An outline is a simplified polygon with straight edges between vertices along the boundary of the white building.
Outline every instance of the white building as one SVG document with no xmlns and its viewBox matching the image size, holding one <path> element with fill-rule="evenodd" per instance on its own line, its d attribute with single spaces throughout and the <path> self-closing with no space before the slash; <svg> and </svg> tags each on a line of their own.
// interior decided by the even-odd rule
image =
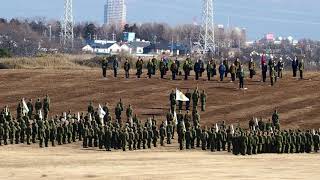
<svg viewBox="0 0 320 180">
<path fill-rule="evenodd" d="M 122 27 L 126 24 L 126 14 L 127 10 L 126 7 L 125 0 L 107 0 L 107 1 L 104 8 L 104 23 L 108 25 L 113 24 Z"/>
<path fill-rule="evenodd" d="M 97 54 L 117 54 L 121 52 L 121 47 L 116 43 L 109 43 L 107 44 L 101 45 L 97 45 L 97 44 L 92 47 L 94 52 Z"/>
</svg>

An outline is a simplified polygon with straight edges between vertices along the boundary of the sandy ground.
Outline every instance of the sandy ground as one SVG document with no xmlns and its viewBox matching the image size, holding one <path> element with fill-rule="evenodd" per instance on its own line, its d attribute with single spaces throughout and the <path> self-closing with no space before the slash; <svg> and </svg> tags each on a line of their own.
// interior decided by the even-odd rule
<svg viewBox="0 0 320 180">
<path fill-rule="evenodd" d="M 177 150 L 177 144 L 165 148 L 160 148 L 149 150 L 126 152 L 119 151 L 113 152 L 100 151 L 96 149 L 92 149 L 84 150 L 80 148 L 80 144 L 73 144 L 53 148 L 41 149 L 36 145 L 31 145 L 34 147 L 28 147 L 24 145 L 0 147 L 0 179 L 61 179 L 241 179 L 245 180 L 252 179 L 319 179 L 320 175 L 319 171 L 320 159 L 320 154 L 296 154 L 282 155 L 272 154 L 249 156 L 235 156 L 222 152 L 217 153 L 205 152 L 198 150 L 181 152 Z"/>
<path fill-rule="evenodd" d="M 209 125 L 224 120 L 230 123 L 240 122 L 246 125 L 249 118 L 255 116 L 269 118 L 274 108 L 279 108 L 282 125 L 287 128 L 311 128 L 320 127 L 320 82 L 320 73 L 308 73 L 305 80 L 300 81 L 287 75 L 274 87 L 259 82 L 259 77 L 246 81 L 247 91 L 237 90 L 237 84 L 228 81 L 221 83 L 216 81 L 187 81 L 179 80 L 175 81 L 161 80 L 157 77 L 151 80 L 145 78 L 137 79 L 132 76 L 129 80 L 123 79 L 123 73 L 120 74 L 120 78 L 114 79 L 109 71 L 109 78 L 103 79 L 99 70 L 0 70 L 0 108 L 8 104 L 14 112 L 17 102 L 22 97 L 35 99 L 49 93 L 52 103 L 52 115 L 71 109 L 73 112 L 86 111 L 88 101 L 93 100 L 95 104 L 107 102 L 113 107 L 121 96 L 125 104 L 132 103 L 135 113 L 144 120 L 154 113 L 160 122 L 169 105 L 168 96 L 171 90 L 177 87 L 184 91 L 188 88 L 194 88 L 198 85 L 200 89 L 205 89 L 208 94 L 207 112 L 201 114 L 201 124 Z M 80 143 L 62 146 L 53 148 L 41 149 L 35 144 L 30 147 L 26 145 L 0 146 L 0 179 L 101 179 L 246 179 L 319 179 L 320 154 L 298 154 L 282 155 L 272 154 L 252 156 L 234 156 L 223 152 L 219 153 L 204 152 L 200 150 L 178 152 L 176 143 L 168 147 L 144 151 L 126 152 L 107 152 L 94 149 L 83 150 Z"/>
</svg>

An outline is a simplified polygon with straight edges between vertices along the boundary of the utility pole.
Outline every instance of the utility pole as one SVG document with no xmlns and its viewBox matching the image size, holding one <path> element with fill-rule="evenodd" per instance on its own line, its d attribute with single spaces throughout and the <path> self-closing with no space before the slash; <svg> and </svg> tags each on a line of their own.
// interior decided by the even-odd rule
<svg viewBox="0 0 320 180">
<path fill-rule="evenodd" d="M 52 25 L 50 23 L 49 28 L 49 40 L 51 43 L 52 37 Z"/>
<path fill-rule="evenodd" d="M 72 50 L 74 46 L 74 33 L 73 31 L 74 27 L 73 10 L 73 6 L 72 8 L 73 1 L 71 0 L 64 0 L 64 16 L 62 24 L 62 32 L 63 46 L 65 50 Z"/>
<path fill-rule="evenodd" d="M 214 30 L 214 23 L 213 4 L 213 0 L 202 0 L 203 4 L 202 5 L 202 22 L 200 30 L 200 36 L 199 41 L 201 48 L 201 52 L 202 50 L 203 54 L 210 52 L 214 52 L 215 50 Z"/>
</svg>

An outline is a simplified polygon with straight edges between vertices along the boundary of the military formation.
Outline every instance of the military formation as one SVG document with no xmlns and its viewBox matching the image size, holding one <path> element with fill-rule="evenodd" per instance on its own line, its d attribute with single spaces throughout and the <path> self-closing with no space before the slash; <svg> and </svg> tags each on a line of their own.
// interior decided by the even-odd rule
<svg viewBox="0 0 320 180">
<path fill-rule="evenodd" d="M 252 79 L 256 74 L 257 66 L 252 55 L 249 62 L 241 62 L 239 58 L 222 58 L 220 64 L 213 58 L 205 61 L 200 58 L 195 61 L 188 56 L 186 60 L 180 62 L 177 57 L 175 60 L 170 60 L 163 58 L 159 61 L 154 57 L 146 63 L 144 63 L 143 59 L 139 57 L 135 63 L 136 77 L 141 78 L 145 67 L 147 70 L 147 77 L 151 78 L 156 75 L 158 70 L 161 79 L 167 78 L 165 77 L 169 75 L 171 80 L 177 80 L 177 76 L 183 76 L 184 81 L 190 79 L 191 73 L 192 71 L 194 74 L 194 80 L 200 80 L 206 71 L 206 79 L 209 81 L 213 80 L 217 75 L 219 81 L 224 81 L 229 77 L 231 82 L 235 82 L 238 79 L 240 89 L 244 88 L 246 76 L 245 72 L 249 72 L 249 78 Z M 264 52 L 261 56 L 260 66 L 261 64 L 261 81 L 266 83 L 267 77 L 267 72 L 269 72 L 270 84 L 272 86 L 276 85 L 277 80 L 282 78 L 285 65 L 282 57 L 276 58 L 272 56 L 267 56 Z M 298 70 L 300 74 L 300 79 L 303 79 L 304 64 L 303 56 L 300 61 L 297 55 L 293 59 L 289 58 L 292 62 L 293 77 L 297 76 Z M 134 64 L 126 59 L 123 65 L 123 69 L 125 73 L 125 78 L 129 78 Z M 116 56 L 112 56 L 111 60 L 114 77 L 117 77 L 118 70 L 120 67 L 120 62 Z M 106 73 L 108 65 L 108 61 L 105 58 L 102 63 L 103 76 L 106 77 Z M 249 66 L 245 68 L 244 63 Z"/>
<path fill-rule="evenodd" d="M 121 99 L 116 104 L 112 115 L 111 108 L 107 102 L 102 106 L 94 107 L 93 102 L 89 102 L 88 108 L 86 113 L 71 114 L 71 110 L 49 118 L 50 106 L 50 99 L 47 94 L 42 100 L 38 99 L 34 104 L 31 99 L 26 103 L 24 99 L 19 102 L 17 106 L 16 118 L 13 117 L 8 107 L 4 107 L 0 115 L 0 145 L 19 144 L 25 144 L 30 145 L 36 143 L 42 148 L 44 147 L 60 145 L 82 141 L 82 148 L 97 148 L 109 151 L 119 150 L 124 151 L 131 151 L 143 149 L 150 149 L 168 145 L 173 143 L 173 139 L 177 138 L 180 150 L 198 149 L 212 151 L 226 151 L 235 155 L 249 155 L 267 153 L 305 153 L 318 152 L 320 144 L 320 132 L 316 130 L 305 130 L 293 129 L 285 130 L 281 129 L 280 116 L 277 110 L 275 110 L 268 122 L 261 119 L 253 118 L 249 121 L 248 128 L 241 128 L 239 124 L 235 127 L 224 122 L 214 124 L 211 126 L 201 126 L 201 118 L 200 113 L 206 111 L 207 93 L 203 90 L 199 90 L 198 87 L 193 90 L 186 89 L 185 95 L 190 101 L 176 101 L 176 92 L 173 90 L 169 95 L 169 100 L 170 106 L 163 120 L 157 119 L 153 116 L 145 121 L 140 120 L 134 112 L 132 105 L 125 106 Z"/>
</svg>

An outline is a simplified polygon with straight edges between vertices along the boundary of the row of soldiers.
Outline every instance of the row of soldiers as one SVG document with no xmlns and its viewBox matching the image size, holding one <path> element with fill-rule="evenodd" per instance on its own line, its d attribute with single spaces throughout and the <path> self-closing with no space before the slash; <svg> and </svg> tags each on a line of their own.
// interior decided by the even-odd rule
<svg viewBox="0 0 320 180">
<path fill-rule="evenodd" d="M 30 146 L 33 143 L 39 143 L 39 147 L 48 147 L 49 143 L 54 147 L 58 142 L 58 145 L 74 142 L 78 139 L 78 134 L 82 134 L 80 132 L 81 128 L 78 127 L 78 122 L 71 118 L 67 120 L 62 116 L 56 116 L 55 118 L 47 119 L 49 118 L 43 119 L 38 113 L 31 119 L 26 115 L 21 116 L 17 119 L 6 116 L 2 110 L 1 114 L 0 133 L 0 146 L 3 140 L 4 145 L 25 143 Z M 70 114 L 67 115 L 70 116 Z"/>
<path fill-rule="evenodd" d="M 20 117 L 15 119 L 8 115 L 7 110 L 1 111 L 0 128 L 0 144 L 14 144 L 25 143 L 29 144 L 38 142 L 40 147 L 48 147 L 49 142 L 53 147 L 57 143 L 60 145 L 78 141 L 82 141 L 83 148 L 94 147 L 105 148 L 107 151 L 120 149 L 124 151 L 129 150 L 134 150 L 158 147 L 159 142 L 161 147 L 167 144 L 171 144 L 175 134 L 177 132 L 179 145 L 181 150 L 185 149 L 201 148 L 202 150 L 221 151 L 226 151 L 231 152 L 236 155 L 240 154 L 245 155 L 264 153 L 303 153 L 318 152 L 319 148 L 320 140 L 319 132 L 309 130 L 305 131 L 297 130 L 280 130 L 280 119 L 277 110 L 275 110 L 269 122 L 253 119 L 249 121 L 249 130 L 242 129 L 239 124 L 234 130 L 233 125 L 227 126 L 223 121 L 220 125 L 216 124 L 210 128 L 201 128 L 200 123 L 200 116 L 196 105 L 190 114 L 188 109 L 184 115 L 180 110 L 175 118 L 170 108 L 165 120 L 158 126 L 154 117 L 149 119 L 143 124 L 133 113 L 131 105 L 128 106 L 126 111 L 127 119 L 125 123 L 122 123 L 119 118 L 112 120 L 110 112 L 101 117 L 100 108 L 94 108 L 92 102 L 88 105 L 88 113 L 84 114 L 71 114 L 71 111 L 51 118 L 43 118 L 37 113 L 30 120 L 26 113 Z M 125 108 L 121 100 L 117 103 L 116 107 Z M 108 106 L 104 105 L 103 109 L 108 113 Z"/>
<path fill-rule="evenodd" d="M 188 88 L 185 94 L 185 96 L 190 100 L 185 102 L 185 110 L 188 111 L 190 110 L 190 105 L 192 102 L 192 110 L 197 109 L 200 101 L 201 108 L 201 112 L 202 110 L 204 112 L 206 108 L 207 96 L 207 95 L 204 89 L 200 93 L 198 88 L 199 87 L 195 88 L 193 92 L 191 92 Z M 179 111 L 183 110 L 183 106 L 184 102 L 181 100 L 177 100 L 176 97 L 176 91 L 174 90 L 172 90 L 169 96 L 170 107 L 171 113 L 172 113 L 176 112 L 177 106 Z"/>
</svg>

